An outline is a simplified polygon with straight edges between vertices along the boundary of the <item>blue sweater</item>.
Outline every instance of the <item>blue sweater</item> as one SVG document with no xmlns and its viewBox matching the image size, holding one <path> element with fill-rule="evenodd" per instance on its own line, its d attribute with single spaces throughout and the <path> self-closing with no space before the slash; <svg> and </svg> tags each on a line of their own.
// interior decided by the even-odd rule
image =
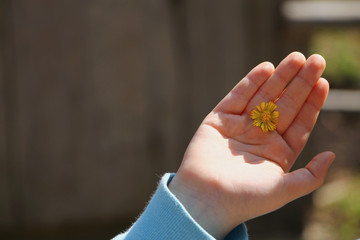
<svg viewBox="0 0 360 240">
<path fill-rule="evenodd" d="M 170 191 L 167 186 L 175 174 L 170 174 L 168 173 L 163 176 L 156 191 L 145 210 L 131 228 L 124 233 L 117 236 L 112 240 L 178 240 L 182 239 L 191 240 L 214 240 L 215 238 L 205 231 L 190 215 L 184 207 Z M 226 236 L 225 240 L 244 240 L 248 239 L 246 228 L 244 224 L 242 224 L 235 228 Z"/>
</svg>

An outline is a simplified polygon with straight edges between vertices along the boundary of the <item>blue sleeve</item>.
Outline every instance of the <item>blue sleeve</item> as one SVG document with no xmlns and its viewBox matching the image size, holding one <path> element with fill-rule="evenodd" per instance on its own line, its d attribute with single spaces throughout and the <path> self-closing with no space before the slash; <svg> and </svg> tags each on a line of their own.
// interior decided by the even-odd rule
<svg viewBox="0 0 360 240">
<path fill-rule="evenodd" d="M 113 240 L 158 240 L 167 239 L 178 240 L 183 239 L 206 240 L 212 240 L 216 239 L 209 234 L 196 222 L 194 220 L 182 205 L 170 191 L 167 186 L 175 174 L 170 174 L 168 173 L 163 176 L 156 191 L 145 210 L 139 218 L 128 231 L 113 238 Z M 230 232 L 226 237 L 225 240 L 244 240 L 248 239 L 246 228 L 244 224 L 241 224 Z"/>
</svg>

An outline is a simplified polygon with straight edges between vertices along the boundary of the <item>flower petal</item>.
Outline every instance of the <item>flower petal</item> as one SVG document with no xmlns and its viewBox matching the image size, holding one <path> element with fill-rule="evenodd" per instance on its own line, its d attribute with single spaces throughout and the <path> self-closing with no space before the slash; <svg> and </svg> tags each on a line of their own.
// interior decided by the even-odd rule
<svg viewBox="0 0 360 240">
<path fill-rule="evenodd" d="M 261 110 L 264 111 L 266 107 L 266 106 L 265 102 L 262 102 L 261 105 Z"/>
</svg>

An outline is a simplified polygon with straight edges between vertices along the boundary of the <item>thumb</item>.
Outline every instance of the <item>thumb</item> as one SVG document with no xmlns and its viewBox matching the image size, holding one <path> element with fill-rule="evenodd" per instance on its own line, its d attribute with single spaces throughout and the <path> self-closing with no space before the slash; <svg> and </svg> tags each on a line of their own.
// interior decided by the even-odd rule
<svg viewBox="0 0 360 240">
<path fill-rule="evenodd" d="M 322 152 L 316 156 L 303 168 L 296 170 L 285 175 L 285 191 L 286 195 L 290 198 L 289 201 L 296 199 L 310 193 L 321 186 L 324 182 L 328 169 L 334 160 L 336 155 L 332 152 Z"/>
</svg>

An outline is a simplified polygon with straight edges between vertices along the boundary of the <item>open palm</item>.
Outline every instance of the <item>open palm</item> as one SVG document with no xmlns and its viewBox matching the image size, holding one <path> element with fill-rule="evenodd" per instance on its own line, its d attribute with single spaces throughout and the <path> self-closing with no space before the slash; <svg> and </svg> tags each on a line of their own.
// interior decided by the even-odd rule
<svg viewBox="0 0 360 240">
<path fill-rule="evenodd" d="M 290 172 L 292 166 L 305 145 L 316 121 L 319 112 L 326 98 L 329 87 L 327 81 L 320 77 L 325 67 L 325 60 L 320 55 L 313 55 L 306 60 L 302 54 L 295 52 L 286 57 L 275 70 L 271 63 L 266 62 L 257 66 L 241 81 L 232 90 L 203 121 L 188 147 L 181 165 L 177 174 L 170 184 L 170 189 L 184 205 L 192 216 L 207 230 L 216 237 L 221 238 L 238 224 L 255 217 L 274 210 L 297 198 L 309 193 L 319 187 L 323 183 L 327 170 L 335 156 L 330 152 L 325 152 L 318 155 L 303 168 Z M 279 117 L 278 127 L 275 131 L 265 133 L 258 127 L 253 127 L 253 121 L 250 117 L 250 112 L 263 102 L 275 101 L 278 107 Z"/>
</svg>

